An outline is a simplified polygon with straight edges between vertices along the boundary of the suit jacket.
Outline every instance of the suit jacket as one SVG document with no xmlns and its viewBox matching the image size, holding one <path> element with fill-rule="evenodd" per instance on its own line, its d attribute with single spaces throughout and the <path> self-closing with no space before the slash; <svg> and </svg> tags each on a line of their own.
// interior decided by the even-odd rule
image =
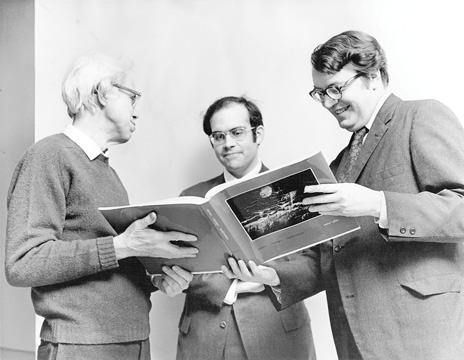
<svg viewBox="0 0 464 360">
<path fill-rule="evenodd" d="M 269 289 L 260 293 L 239 294 L 236 302 L 231 306 L 222 304 L 232 282 L 221 274 L 195 275 L 186 292 L 186 299 L 179 325 L 179 331 L 177 359 L 191 359 L 214 360 L 221 359 L 226 345 L 226 337 L 231 322 L 235 321 L 248 358 L 249 360 L 260 359 L 315 359 L 315 354 L 308 312 L 303 302 L 298 302 L 281 312 L 277 312 L 266 293 Z M 224 182 L 224 175 L 208 180 L 183 191 L 180 196 L 204 196 L 208 190 Z M 268 170 L 263 166 L 261 171 Z"/>
<path fill-rule="evenodd" d="M 345 348 L 346 330 L 350 331 L 363 359 L 464 359 L 464 299 L 463 294 L 464 188 L 464 131 L 459 121 L 447 107 L 435 100 L 403 101 L 392 94 L 383 105 L 375 119 L 347 182 L 354 182 L 372 189 L 384 191 L 387 207 L 388 231 L 380 229 L 372 217 L 357 217 L 361 230 L 311 249 L 290 265 L 280 264 L 275 266 L 281 280 L 282 292 L 281 303 L 283 308 L 325 289 L 327 293 L 332 330 L 340 359 L 350 358 L 350 350 Z M 348 148 L 345 148 L 331 165 L 334 173 L 343 168 Z"/>
</svg>

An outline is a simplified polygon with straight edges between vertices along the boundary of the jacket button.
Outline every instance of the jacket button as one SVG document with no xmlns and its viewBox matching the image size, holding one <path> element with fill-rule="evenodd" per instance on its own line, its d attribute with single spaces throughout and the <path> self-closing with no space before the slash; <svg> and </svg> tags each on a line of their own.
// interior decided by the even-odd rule
<svg viewBox="0 0 464 360">
<path fill-rule="evenodd" d="M 227 322 L 223 321 L 220 323 L 220 327 L 224 329 L 225 327 L 226 329 L 226 323 Z"/>
<path fill-rule="evenodd" d="M 409 232 L 410 232 L 411 235 L 415 235 L 416 233 L 416 229 L 413 227 L 412 227 Z"/>
<path fill-rule="evenodd" d="M 334 251 L 338 253 L 341 249 L 341 247 L 337 245 L 334 249 Z"/>
<path fill-rule="evenodd" d="M 400 233 L 403 234 L 407 233 L 406 232 L 406 228 L 405 227 L 401 227 L 400 229 Z"/>
</svg>

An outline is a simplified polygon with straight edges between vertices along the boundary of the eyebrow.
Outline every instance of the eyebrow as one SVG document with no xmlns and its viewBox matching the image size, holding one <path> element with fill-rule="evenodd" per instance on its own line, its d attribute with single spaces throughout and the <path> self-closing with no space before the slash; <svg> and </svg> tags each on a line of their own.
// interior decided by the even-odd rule
<svg viewBox="0 0 464 360">
<path fill-rule="evenodd" d="M 338 86 L 343 85 L 343 82 L 335 82 L 330 84 L 324 88 L 316 87 L 313 83 L 313 88 L 317 90 L 322 90 L 326 89 L 330 87 L 334 87 Z"/>
<path fill-rule="evenodd" d="M 241 126 L 236 126 L 227 130 L 215 130 L 211 132 L 213 133 L 222 132 L 226 132 L 241 128 L 246 128 L 246 126 L 240 125 Z"/>
</svg>

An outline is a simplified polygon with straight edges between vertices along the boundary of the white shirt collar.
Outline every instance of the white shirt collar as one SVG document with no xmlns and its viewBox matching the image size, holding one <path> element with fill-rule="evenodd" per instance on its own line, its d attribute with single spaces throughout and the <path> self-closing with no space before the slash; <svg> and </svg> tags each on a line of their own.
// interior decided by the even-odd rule
<svg viewBox="0 0 464 360">
<path fill-rule="evenodd" d="M 383 105 L 387 99 L 392 93 L 392 92 L 388 90 L 380 100 L 377 105 L 371 117 L 368 122 L 365 126 L 368 130 L 370 130 L 377 115 Z"/>
<path fill-rule="evenodd" d="M 80 130 L 74 126 L 70 124 L 68 124 L 63 132 L 67 136 L 79 146 L 86 154 L 91 161 L 98 157 L 102 152 L 100 148 L 90 137 Z M 104 152 L 103 155 L 107 156 Z"/>
<path fill-rule="evenodd" d="M 258 159 L 259 160 L 258 163 L 253 169 L 240 179 L 241 180 L 243 180 L 259 174 L 262 167 L 262 164 L 260 160 Z M 224 176 L 225 180 L 226 183 L 231 181 L 238 180 L 238 178 L 237 178 L 228 171 L 225 168 L 224 172 Z"/>
</svg>

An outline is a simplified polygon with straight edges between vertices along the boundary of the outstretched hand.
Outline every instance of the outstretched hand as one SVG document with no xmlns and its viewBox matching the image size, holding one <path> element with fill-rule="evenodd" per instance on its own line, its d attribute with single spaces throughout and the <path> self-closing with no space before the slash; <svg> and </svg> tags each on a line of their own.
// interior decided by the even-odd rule
<svg viewBox="0 0 464 360">
<path fill-rule="evenodd" d="M 175 231 L 167 231 L 165 232 L 152 229 L 149 226 L 155 223 L 157 218 L 156 214 L 152 212 L 145 217 L 135 221 L 121 234 L 114 238 L 114 243 L 117 260 L 133 256 L 144 256 L 153 257 L 172 258 L 195 257 L 199 250 L 193 247 L 182 247 L 172 244 L 171 241 L 178 241 L 191 242 L 196 241 L 197 237 L 193 235 Z"/>
<path fill-rule="evenodd" d="M 273 268 L 261 265 L 257 266 L 255 262 L 251 261 L 248 262 L 249 268 L 243 260 L 236 260 L 232 257 L 228 257 L 228 261 L 230 268 L 223 265 L 221 269 L 225 276 L 230 279 L 237 279 L 248 282 L 254 282 L 272 286 L 276 286 L 280 284 L 280 280 L 276 272 Z"/>
</svg>

